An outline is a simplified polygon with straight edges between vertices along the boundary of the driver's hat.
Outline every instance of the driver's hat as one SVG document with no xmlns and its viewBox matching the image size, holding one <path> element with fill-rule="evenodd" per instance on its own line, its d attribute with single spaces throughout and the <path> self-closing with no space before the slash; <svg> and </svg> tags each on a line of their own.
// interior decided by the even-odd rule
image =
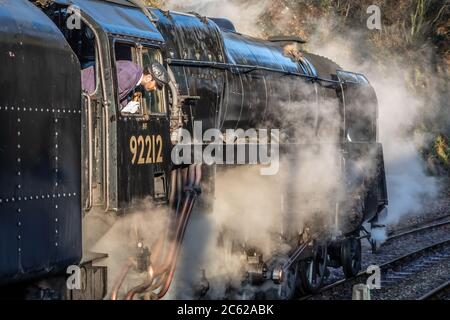
<svg viewBox="0 0 450 320">
<path fill-rule="evenodd" d="M 159 89 L 162 89 L 167 82 L 168 84 L 168 75 L 166 70 L 163 65 L 158 62 L 153 62 L 151 66 L 146 67 L 144 70 L 144 75 L 152 75 L 152 76 L 156 83 Z"/>
</svg>

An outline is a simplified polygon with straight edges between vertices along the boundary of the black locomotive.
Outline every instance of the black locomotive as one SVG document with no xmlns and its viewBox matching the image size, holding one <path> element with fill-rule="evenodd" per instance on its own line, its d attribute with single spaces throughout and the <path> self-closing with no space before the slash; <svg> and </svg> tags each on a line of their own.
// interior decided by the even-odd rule
<svg viewBox="0 0 450 320">
<path fill-rule="evenodd" d="M 270 281 L 282 286 L 294 271 L 295 284 L 305 292 L 319 289 L 327 266 L 342 267 L 347 277 L 360 271 L 362 238 L 367 237 L 376 248 L 377 244 L 363 226 L 365 222 L 376 228 L 388 205 L 382 148 L 377 139 L 377 100 L 374 90 L 363 75 L 344 71 L 330 60 L 301 50 L 301 40 L 285 37 L 260 40 L 237 33 L 231 21 L 144 7 L 138 0 L 3 0 L 0 5 L 0 280 L 2 295 L 25 294 L 24 289 L 41 280 L 48 281 L 44 291 L 53 297 L 72 299 L 102 299 L 109 291 L 113 299 L 119 298 L 121 285 L 130 269 L 137 268 L 149 273 L 143 282 L 127 291 L 124 298 L 131 299 L 138 297 L 163 298 L 170 287 L 184 234 L 195 203 L 205 210 L 212 210 L 218 164 L 208 166 L 197 163 L 173 163 L 171 153 L 179 142 L 180 128 L 193 132 L 195 121 L 202 121 L 202 133 L 212 128 L 221 130 L 258 128 L 281 129 L 283 136 L 276 141 L 289 163 L 288 176 L 295 171 L 299 160 L 295 151 L 313 145 L 332 144 L 337 152 L 340 176 L 345 177 L 346 197 L 333 199 L 336 209 L 332 221 L 321 221 L 318 225 L 334 225 L 327 229 L 307 227 L 290 232 L 285 238 L 292 246 L 283 261 L 261 256 L 257 247 L 244 249 L 248 259 L 247 280 L 255 285 Z M 84 222 L 94 210 L 123 217 L 139 206 L 141 201 L 150 198 L 155 207 L 169 209 L 169 223 L 163 246 L 159 241 L 149 250 L 140 244 L 136 259 L 127 260 L 112 288 L 107 288 L 106 268 L 99 263 L 106 255 L 88 253 L 83 246 L 83 237 L 89 237 L 90 225 Z M 116 63 L 119 59 L 131 61 L 143 67 L 151 67 L 158 63 L 164 66 L 164 88 L 140 98 L 141 109 L 137 113 L 127 114 L 120 111 Z M 65 285 L 67 268 L 72 265 L 81 267 L 82 287 L 69 291 Z M 81 89 L 81 71 L 91 66 L 95 69 L 95 92 L 88 94 Z M 290 188 L 290 192 L 283 191 L 290 214 L 296 213 L 296 188 Z M 294 108 L 297 102 L 306 102 L 306 112 Z M 357 163 L 369 161 L 370 169 L 361 169 Z M 243 139 L 248 151 L 253 142 Z M 294 293 L 286 293 L 283 298 L 292 298 Z"/>
</svg>

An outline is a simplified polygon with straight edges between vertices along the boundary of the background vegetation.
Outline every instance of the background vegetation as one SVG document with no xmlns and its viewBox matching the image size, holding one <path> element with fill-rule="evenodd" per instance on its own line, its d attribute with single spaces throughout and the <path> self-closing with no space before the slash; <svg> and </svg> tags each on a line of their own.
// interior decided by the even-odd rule
<svg viewBox="0 0 450 320">
<path fill-rule="evenodd" d="M 324 43 L 334 37 L 349 33 L 357 35 L 360 45 L 359 59 L 363 62 L 369 59 L 389 69 L 393 64 L 408 65 L 407 72 L 403 75 L 412 93 L 421 97 L 430 104 L 430 108 L 422 110 L 421 121 L 415 129 L 427 133 L 431 138 L 422 153 L 434 173 L 449 175 L 450 169 L 450 89 L 450 7 L 449 0 L 337 0 L 267 0 L 265 9 L 259 17 L 248 17 L 258 24 L 262 36 L 285 34 L 298 36 L 308 41 L 313 37 L 319 37 Z M 379 31 L 369 30 L 366 26 L 368 15 L 367 8 L 374 4 L 381 8 L 383 29 Z M 227 0 L 241 6 L 253 3 L 264 3 L 260 0 Z M 167 0 L 145 0 L 149 5 L 164 8 Z M 200 0 L 199 2 L 210 2 L 213 0 Z"/>
</svg>

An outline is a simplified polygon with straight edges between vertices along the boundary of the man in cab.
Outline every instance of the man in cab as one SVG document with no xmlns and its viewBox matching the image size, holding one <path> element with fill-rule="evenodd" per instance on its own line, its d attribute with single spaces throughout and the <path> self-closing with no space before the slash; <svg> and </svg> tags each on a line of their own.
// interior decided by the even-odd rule
<svg viewBox="0 0 450 320">
<path fill-rule="evenodd" d="M 164 67 L 158 63 L 154 63 L 149 67 L 143 68 L 131 61 L 124 60 L 120 60 L 116 62 L 118 86 L 118 91 L 120 106 L 120 111 L 123 113 L 134 114 L 140 113 L 141 107 L 140 97 L 142 96 L 142 92 L 153 92 L 158 89 L 161 90 L 164 85 L 163 78 L 165 77 L 164 71 L 165 71 Z M 82 89 L 89 94 L 92 94 L 95 90 L 95 66 L 90 67 L 82 70 Z"/>
</svg>

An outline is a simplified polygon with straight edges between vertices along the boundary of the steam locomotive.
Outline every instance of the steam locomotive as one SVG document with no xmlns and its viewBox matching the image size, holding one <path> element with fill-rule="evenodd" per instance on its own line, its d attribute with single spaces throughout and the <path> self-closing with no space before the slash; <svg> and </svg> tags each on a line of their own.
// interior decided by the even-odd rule
<svg viewBox="0 0 450 320">
<path fill-rule="evenodd" d="M 361 270 L 361 240 L 367 237 L 375 250 L 378 245 L 368 229 L 380 228 L 388 203 L 382 146 L 378 143 L 377 100 L 374 90 L 364 75 L 345 71 L 331 60 L 303 51 L 301 38 L 279 37 L 262 40 L 240 34 L 229 20 L 160 10 L 146 7 L 138 0 L 5 0 L 0 2 L 0 173 L 0 290 L 3 297 L 17 295 L 35 298 L 82 299 L 104 299 L 109 292 L 111 299 L 163 298 L 169 290 L 175 272 L 180 249 L 193 208 L 214 213 L 215 186 L 222 166 L 218 164 L 174 163 L 171 154 L 179 143 L 179 130 L 194 131 L 195 122 L 202 122 L 202 133 L 209 129 L 219 130 L 259 128 L 280 129 L 283 135 L 280 139 L 268 139 L 270 144 L 279 144 L 282 158 L 288 162 L 286 176 L 292 177 L 301 163 L 301 151 L 332 144 L 344 195 L 327 198 L 333 210 L 324 215 L 315 212 L 302 227 L 283 232 L 282 240 L 290 244 L 282 259 L 262 255 L 258 247 L 237 245 L 239 252 L 245 256 L 246 266 L 242 281 L 258 288 L 270 283 L 283 288 L 281 298 L 292 299 L 298 291 L 314 292 L 320 289 L 328 267 L 342 268 L 348 278 Z M 138 207 L 143 199 L 150 199 L 155 209 L 167 211 L 168 223 L 162 238 L 148 248 L 137 238 L 136 250 L 116 275 L 113 285 L 108 287 L 108 269 L 100 262 L 108 258 L 106 253 L 90 253 L 83 243 L 94 232 L 89 217 L 94 210 L 106 216 L 125 216 Z M 143 67 L 162 65 L 164 88 L 140 98 L 141 110 L 134 115 L 120 112 L 116 63 L 119 59 L 131 61 Z M 289 217 L 299 212 L 297 188 L 279 189 Z M 82 92 L 80 71 L 91 66 L 95 69 L 95 92 Z M 142 281 L 123 292 L 122 283 L 132 270 L 145 275 Z M 67 288 L 68 269 L 72 268 L 81 285 Z M 239 141 L 248 151 L 255 142 L 247 137 Z M 283 226 L 292 226 L 294 220 L 286 218 Z M 361 168 L 360 162 L 371 164 Z M 295 186 L 298 182 L 284 181 Z"/>
</svg>

